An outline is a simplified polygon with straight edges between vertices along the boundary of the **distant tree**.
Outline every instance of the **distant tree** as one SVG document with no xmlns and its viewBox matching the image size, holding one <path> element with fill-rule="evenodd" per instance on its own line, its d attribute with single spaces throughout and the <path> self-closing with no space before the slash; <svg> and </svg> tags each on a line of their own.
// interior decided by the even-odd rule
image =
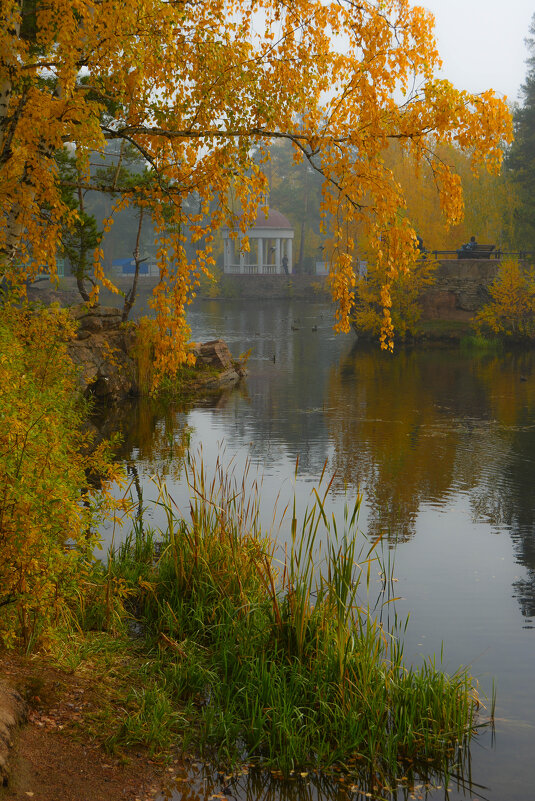
<svg viewBox="0 0 535 801">
<path fill-rule="evenodd" d="M 95 216 L 87 212 L 86 205 L 87 190 L 83 188 L 84 178 L 75 158 L 71 157 L 64 148 L 56 152 L 56 161 L 62 185 L 61 195 L 66 207 L 70 209 L 72 214 L 64 217 L 60 231 L 59 244 L 59 250 L 69 261 L 73 274 L 76 278 L 78 290 L 83 301 L 90 301 L 90 288 L 88 284 L 94 287 L 94 280 L 92 276 L 93 256 L 95 250 L 100 244 L 103 232 L 99 230 Z"/>
<path fill-rule="evenodd" d="M 419 302 L 423 293 L 433 284 L 435 278 L 436 262 L 430 259 L 417 260 L 410 271 L 399 273 L 390 283 L 390 312 L 393 328 L 393 335 L 396 341 L 402 341 L 419 333 L 419 324 L 422 308 Z M 356 288 L 356 297 L 353 315 L 353 320 L 356 331 L 378 337 L 384 324 L 384 318 L 382 290 L 387 278 L 379 265 L 370 264 L 366 276 L 359 279 Z"/>
<path fill-rule="evenodd" d="M 515 228 L 514 237 L 519 248 L 535 251 L 535 14 L 529 29 L 529 37 L 525 40 L 529 53 L 526 79 L 521 88 L 523 99 L 522 105 L 515 108 L 513 115 L 514 133 L 514 141 L 507 154 L 506 164 L 514 185 L 518 194 L 518 205 L 515 216 Z"/>
<path fill-rule="evenodd" d="M 512 216 L 515 208 L 515 194 L 508 174 L 490 174 L 485 170 L 474 170 L 470 157 L 470 153 L 452 144 L 443 145 L 437 149 L 439 156 L 446 162 L 455 166 L 455 170 L 461 181 L 463 190 L 464 212 L 462 219 L 449 226 L 444 221 L 432 171 L 426 163 L 417 164 L 408 151 L 395 141 L 385 154 L 385 162 L 392 170 L 395 179 L 402 188 L 406 204 L 405 213 L 417 233 L 422 237 L 425 247 L 430 250 L 456 250 L 460 244 L 468 241 L 473 234 L 482 243 L 494 244 L 497 248 L 506 249 L 511 243 Z"/>
<path fill-rule="evenodd" d="M 95 252 L 98 247 L 98 256 L 102 255 L 110 240 L 120 240 L 121 255 L 129 254 L 133 256 L 135 264 L 132 286 L 125 294 L 122 314 L 125 321 L 135 303 L 140 267 L 144 260 L 142 240 L 144 219 L 150 218 L 150 196 L 149 191 L 152 175 L 136 151 L 122 140 L 120 148 L 110 148 L 109 154 L 104 154 L 102 166 L 90 161 L 91 189 L 87 188 L 86 178 L 76 160 L 65 149 L 57 150 L 56 158 L 63 202 L 72 212 L 71 218 L 66 217 L 61 228 L 59 250 L 69 261 L 82 301 L 89 301 L 96 285 L 94 272 Z M 122 192 L 126 187 L 132 195 L 128 210 L 123 209 L 118 235 L 114 224 L 116 214 L 121 214 Z M 104 230 L 98 230 L 97 219 L 104 221 Z M 150 226 L 150 241 L 154 243 L 154 231 Z M 117 242 L 113 241 L 111 250 L 117 249 Z"/>
</svg>

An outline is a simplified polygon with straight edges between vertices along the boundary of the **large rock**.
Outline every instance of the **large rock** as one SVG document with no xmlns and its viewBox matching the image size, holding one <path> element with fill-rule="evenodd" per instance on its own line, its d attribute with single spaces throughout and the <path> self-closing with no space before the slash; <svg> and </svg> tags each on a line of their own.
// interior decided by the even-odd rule
<svg viewBox="0 0 535 801">
<path fill-rule="evenodd" d="M 14 690 L 4 685 L 0 684 L 0 786 L 5 786 L 8 784 L 10 772 L 9 767 L 9 751 L 12 745 L 12 740 L 15 728 L 26 720 L 26 706 L 20 695 Z"/>
<path fill-rule="evenodd" d="M 227 345 L 223 340 L 219 339 L 202 343 L 198 343 L 194 346 L 192 351 L 196 358 L 196 366 L 200 367 L 205 366 L 210 367 L 219 372 L 219 375 L 216 380 L 222 386 L 246 375 L 247 373 L 243 360 L 234 360 Z"/>
<path fill-rule="evenodd" d="M 91 395 L 103 404 L 112 405 L 119 403 L 129 396 L 137 395 L 136 365 L 132 355 L 136 337 L 135 327 L 122 325 L 120 311 L 112 307 L 96 307 L 89 309 L 83 305 L 70 308 L 71 314 L 79 323 L 77 338 L 68 344 L 68 353 L 77 367 L 81 389 L 86 396 Z M 209 389 L 226 386 L 235 382 L 246 373 L 244 366 L 239 362 L 234 361 L 227 345 L 222 339 L 196 344 L 193 349 L 197 367 L 213 368 L 208 373 L 200 371 L 197 388 Z"/>
<path fill-rule="evenodd" d="M 106 403 L 118 403 L 126 397 L 137 394 L 136 368 L 134 360 L 131 355 L 135 340 L 135 332 L 131 327 L 122 326 L 120 310 L 112 307 L 94 307 L 88 310 L 85 306 L 71 307 L 71 314 L 79 323 L 77 338 L 68 344 L 68 352 L 73 362 L 79 369 L 78 374 L 81 388 L 85 395 L 91 395 Z"/>
<path fill-rule="evenodd" d="M 232 356 L 226 343 L 221 338 L 203 343 L 199 343 L 194 347 L 193 352 L 196 357 L 196 364 L 201 365 L 210 366 L 217 370 L 228 370 L 233 368 L 233 361 Z"/>
</svg>

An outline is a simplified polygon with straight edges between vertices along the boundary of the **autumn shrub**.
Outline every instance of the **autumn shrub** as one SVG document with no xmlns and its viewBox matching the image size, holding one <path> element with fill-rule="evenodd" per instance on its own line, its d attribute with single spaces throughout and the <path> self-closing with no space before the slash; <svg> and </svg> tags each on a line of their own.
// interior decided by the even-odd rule
<svg viewBox="0 0 535 801">
<path fill-rule="evenodd" d="M 180 368 L 174 372 L 163 370 L 158 370 L 155 360 L 157 345 L 160 334 L 156 319 L 142 316 L 136 323 L 136 338 L 133 353 L 136 365 L 137 375 L 137 381 L 140 393 L 145 396 L 158 394 L 169 387 L 169 382 L 179 381 L 184 368 L 189 367 L 190 359 Z"/>
<path fill-rule="evenodd" d="M 524 270 L 517 260 L 509 259 L 501 263 L 497 276 L 489 289 L 490 301 L 476 314 L 476 328 L 479 333 L 497 335 L 501 338 L 513 341 L 531 340 L 535 339 L 535 269 Z"/>
<path fill-rule="evenodd" d="M 157 342 L 160 334 L 156 318 L 142 317 L 136 323 L 136 338 L 133 353 L 136 366 L 137 379 L 140 395 L 157 397 L 161 400 L 179 399 L 183 400 L 192 394 L 192 388 L 201 371 L 206 375 L 212 372 L 214 376 L 218 373 L 215 368 L 205 365 L 198 368 L 193 350 L 194 344 L 189 342 L 186 348 L 187 354 L 185 362 L 173 369 L 159 368 L 155 361 L 155 356 L 157 349 Z M 238 361 L 244 369 L 250 353 L 240 354 Z"/>
<path fill-rule="evenodd" d="M 2 308 L 0 318 L 0 575 L 0 643 L 8 647 L 20 645 L 27 649 L 38 643 L 45 644 L 54 628 L 69 622 L 71 605 L 82 591 L 86 561 L 95 546 L 95 535 L 91 533 L 91 526 L 102 500 L 98 498 L 103 477 L 113 471 L 101 445 L 89 457 L 81 426 L 86 409 L 77 386 L 74 368 L 66 353 L 66 341 L 73 333 L 73 322 L 65 311 L 54 308 L 38 311 L 6 304 Z M 88 487 L 87 470 L 93 475 L 93 488 Z"/>
<path fill-rule="evenodd" d="M 391 315 L 395 340 L 402 341 L 417 334 L 419 330 L 418 325 L 422 310 L 419 300 L 422 294 L 435 281 L 436 262 L 430 258 L 416 261 L 410 273 L 401 272 L 390 281 Z M 368 270 L 368 274 L 358 280 L 355 292 L 355 306 L 353 314 L 353 322 L 357 331 L 379 338 L 384 322 L 384 317 L 382 291 L 387 279 L 383 271 L 372 265 Z"/>
</svg>

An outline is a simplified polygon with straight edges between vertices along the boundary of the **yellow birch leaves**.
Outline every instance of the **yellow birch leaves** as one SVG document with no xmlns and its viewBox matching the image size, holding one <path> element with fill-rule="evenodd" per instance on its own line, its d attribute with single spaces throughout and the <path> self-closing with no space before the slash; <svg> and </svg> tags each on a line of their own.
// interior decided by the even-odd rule
<svg viewBox="0 0 535 801">
<path fill-rule="evenodd" d="M 414 159 L 430 163 L 440 188 L 445 219 L 457 221 L 462 205 L 460 189 L 451 170 L 434 155 L 438 146 L 452 143 L 469 152 L 474 162 L 495 170 L 500 166 L 502 144 L 512 136 L 507 106 L 490 92 L 475 97 L 433 77 L 440 64 L 429 12 L 404 0 L 338 0 L 207 0 L 201 3 L 173 3 L 162 0 L 0 0 L 0 257 L 2 273 L 29 273 L 45 265 L 54 273 L 60 223 L 69 212 L 62 202 L 53 153 L 65 146 L 71 147 L 90 186 L 89 154 L 102 152 L 116 139 L 133 145 L 156 178 L 133 199 L 149 203 L 165 255 L 160 261 L 162 283 L 155 295 L 161 341 L 156 357 L 172 371 L 188 357 L 185 311 L 201 271 L 210 270 L 213 233 L 224 224 L 244 230 L 266 195 L 266 178 L 254 163 L 257 150 L 267 153 L 270 142 L 283 136 L 291 140 L 297 153 L 325 176 L 323 213 L 327 224 L 333 220 L 331 287 L 339 306 L 339 327 L 345 331 L 353 301 L 355 246 L 347 232 L 355 223 L 365 226 L 378 258 L 390 254 L 382 265 L 390 279 L 411 266 L 412 240 L 398 223 L 404 196 L 382 158 L 391 141 L 403 142 Z M 388 294 L 385 290 L 385 325 L 388 329 Z M 125 205 L 133 198 L 123 194 Z"/>
</svg>

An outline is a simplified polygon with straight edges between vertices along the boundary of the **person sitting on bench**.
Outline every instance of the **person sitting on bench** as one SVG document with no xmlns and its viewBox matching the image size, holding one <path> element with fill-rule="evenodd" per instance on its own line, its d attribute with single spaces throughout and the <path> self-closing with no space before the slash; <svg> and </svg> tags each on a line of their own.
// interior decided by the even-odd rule
<svg viewBox="0 0 535 801">
<path fill-rule="evenodd" d="M 457 251 L 457 253 L 460 257 L 464 253 L 469 253 L 476 249 L 477 245 L 475 236 L 471 236 L 470 242 L 466 243 L 461 246 L 460 250 Z"/>
</svg>

